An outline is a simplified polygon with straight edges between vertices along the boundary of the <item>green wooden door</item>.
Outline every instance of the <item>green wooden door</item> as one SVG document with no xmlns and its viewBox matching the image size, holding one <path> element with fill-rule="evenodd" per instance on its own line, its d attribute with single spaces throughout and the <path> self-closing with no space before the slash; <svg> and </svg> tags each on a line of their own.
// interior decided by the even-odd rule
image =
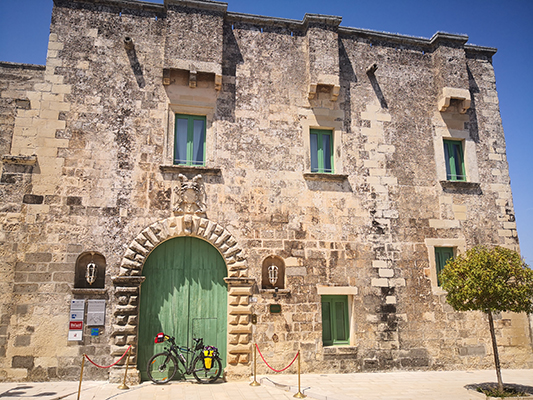
<svg viewBox="0 0 533 400">
<path fill-rule="evenodd" d="M 146 372 L 146 364 L 152 355 L 163 350 L 165 344 L 154 344 L 154 339 L 157 333 L 162 332 L 176 337 L 176 344 L 192 346 L 192 337 L 203 337 L 205 345 L 214 345 L 219 348 L 224 367 L 227 341 L 227 286 L 223 279 L 226 277 L 226 267 L 223 258 L 211 244 L 200 239 L 188 237 L 179 237 L 167 241 L 159 245 L 148 257 L 143 268 L 143 275 L 147 278 L 141 287 L 140 298 L 138 365 L 143 379 L 147 379 Z"/>
</svg>

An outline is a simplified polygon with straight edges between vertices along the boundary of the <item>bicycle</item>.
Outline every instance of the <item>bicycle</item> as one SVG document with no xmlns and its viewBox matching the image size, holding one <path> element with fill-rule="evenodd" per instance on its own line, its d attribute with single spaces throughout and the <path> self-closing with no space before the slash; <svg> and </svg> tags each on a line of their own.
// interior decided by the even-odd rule
<svg viewBox="0 0 533 400">
<path fill-rule="evenodd" d="M 152 356 L 148 362 L 147 367 L 147 373 L 149 378 L 156 384 L 162 384 L 166 383 L 172 379 L 178 370 L 178 360 L 183 366 L 187 375 L 192 374 L 199 383 L 213 383 L 218 379 L 222 371 L 222 364 L 216 347 L 212 346 L 204 346 L 203 342 L 203 338 L 193 338 L 194 346 L 192 349 L 187 347 L 176 345 L 175 338 L 167 335 L 162 332 L 155 337 L 154 343 L 170 342 L 170 347 L 165 347 L 165 351 Z M 192 353 L 189 365 L 184 355 L 183 353 Z"/>
</svg>

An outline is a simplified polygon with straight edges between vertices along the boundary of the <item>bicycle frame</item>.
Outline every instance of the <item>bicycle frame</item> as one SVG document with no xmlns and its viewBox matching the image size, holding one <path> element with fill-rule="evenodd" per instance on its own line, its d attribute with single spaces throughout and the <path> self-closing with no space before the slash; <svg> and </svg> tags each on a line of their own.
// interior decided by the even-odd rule
<svg viewBox="0 0 533 400">
<path fill-rule="evenodd" d="M 183 347 L 176 345 L 175 340 L 172 336 L 168 340 L 170 343 L 170 347 L 164 349 L 170 354 L 174 354 L 175 358 L 182 364 L 185 370 L 185 374 L 188 375 L 192 374 L 194 368 L 193 363 L 196 358 L 203 348 L 203 344 L 201 344 L 201 348 L 197 350 L 192 349 L 187 347 Z M 204 341 L 201 339 L 193 339 L 196 343 L 195 348 L 198 347 L 198 343 Z M 188 362 L 184 354 L 185 352 L 187 355 L 191 354 L 191 357 Z"/>
</svg>

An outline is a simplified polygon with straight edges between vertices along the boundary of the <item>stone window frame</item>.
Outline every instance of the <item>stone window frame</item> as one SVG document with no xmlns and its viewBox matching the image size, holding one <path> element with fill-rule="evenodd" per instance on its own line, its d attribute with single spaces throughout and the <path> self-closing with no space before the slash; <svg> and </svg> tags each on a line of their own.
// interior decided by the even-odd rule
<svg viewBox="0 0 533 400">
<path fill-rule="evenodd" d="M 342 154 L 342 136 L 343 112 L 338 110 L 325 110 L 321 109 L 314 112 L 301 122 L 302 126 L 304 159 L 304 176 L 314 177 L 314 175 L 319 175 L 325 178 L 335 179 L 340 177 L 345 179 Z M 333 173 L 311 173 L 311 146 L 310 142 L 311 130 L 328 130 L 332 132 L 332 137 Z M 319 115 L 318 111 L 322 112 Z"/>
<path fill-rule="evenodd" d="M 348 306 L 348 318 L 349 340 L 348 344 L 322 346 L 328 348 L 351 347 L 355 346 L 355 311 L 354 307 L 355 297 L 358 293 L 358 288 L 351 286 L 317 286 L 317 293 L 320 297 L 320 305 L 321 303 L 321 297 L 324 295 L 338 295 L 347 296 Z M 321 314 L 321 305 L 320 307 L 320 316 Z M 321 317 L 319 321 L 322 321 Z"/>
<path fill-rule="evenodd" d="M 425 276 L 428 277 L 431 283 L 432 293 L 438 295 L 448 293 L 438 285 L 435 252 L 435 247 L 450 247 L 454 249 L 454 257 L 466 251 L 466 239 L 446 239 L 434 238 L 432 239 L 425 239 L 425 243 L 428 253 L 428 267 L 424 269 Z"/>
<path fill-rule="evenodd" d="M 475 183 L 479 182 L 479 175 L 476 148 L 476 144 L 472 139 L 468 130 L 442 129 L 444 130 L 437 130 L 434 139 L 434 146 L 437 175 L 438 181 L 452 182 L 456 182 L 460 183 L 469 182 Z M 455 181 L 447 179 L 446 165 L 444 145 L 444 140 L 449 141 L 456 140 L 461 142 L 462 146 L 465 180 L 461 181 Z"/>
</svg>

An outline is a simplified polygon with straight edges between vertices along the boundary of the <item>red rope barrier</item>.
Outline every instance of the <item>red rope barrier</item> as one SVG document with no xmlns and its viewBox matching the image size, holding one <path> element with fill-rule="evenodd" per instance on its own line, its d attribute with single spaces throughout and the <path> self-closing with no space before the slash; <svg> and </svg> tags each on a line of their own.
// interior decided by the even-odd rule
<svg viewBox="0 0 533 400">
<path fill-rule="evenodd" d="M 267 362 L 260 351 L 256 343 L 255 345 L 262 359 L 268 367 L 272 370 L 276 372 L 282 372 L 289 368 L 294 362 L 297 358 L 299 354 L 299 350 L 297 353 L 295 357 L 288 366 L 280 370 L 277 370 L 271 367 Z"/>
<path fill-rule="evenodd" d="M 115 365 L 121 361 L 132 346 L 130 345 L 123 355 L 114 363 L 108 366 L 101 366 L 95 363 L 85 354 L 84 355 L 87 360 L 97 367 L 106 369 L 111 367 Z"/>
</svg>

